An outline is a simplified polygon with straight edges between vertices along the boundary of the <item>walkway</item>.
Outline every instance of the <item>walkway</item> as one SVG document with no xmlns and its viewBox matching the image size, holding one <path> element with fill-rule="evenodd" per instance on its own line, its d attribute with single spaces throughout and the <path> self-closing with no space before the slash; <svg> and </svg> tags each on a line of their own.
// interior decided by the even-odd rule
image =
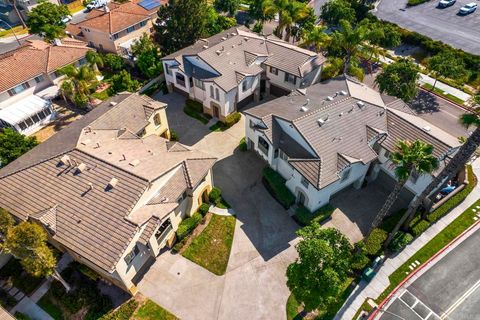
<svg viewBox="0 0 480 320">
<path fill-rule="evenodd" d="M 363 280 L 359 284 L 355 290 L 351 294 L 343 306 L 337 314 L 335 319 L 352 319 L 355 314 L 367 298 L 376 299 L 389 285 L 389 276 L 409 259 L 413 255 L 448 225 L 480 198 L 480 184 L 477 184 L 473 191 L 468 195 L 466 199 L 446 216 L 441 219 L 410 244 L 399 254 L 392 258 L 388 258 L 379 270 L 373 280 L 369 283 Z M 473 169 L 476 176 L 480 176 L 480 158 L 473 163 Z"/>
</svg>

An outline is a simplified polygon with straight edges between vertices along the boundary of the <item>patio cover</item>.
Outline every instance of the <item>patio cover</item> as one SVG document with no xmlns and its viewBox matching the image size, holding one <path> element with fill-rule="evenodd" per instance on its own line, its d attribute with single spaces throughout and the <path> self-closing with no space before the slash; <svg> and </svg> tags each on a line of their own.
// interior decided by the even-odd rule
<svg viewBox="0 0 480 320">
<path fill-rule="evenodd" d="M 53 85 L 41 91 L 36 93 L 35 95 L 44 99 L 52 99 L 58 96 L 60 88 L 56 85 Z"/>
<path fill-rule="evenodd" d="M 51 103 L 35 95 L 32 95 L 28 97 L 16 102 L 5 108 L 0 110 L 0 119 L 8 123 L 13 126 L 22 122 L 26 119 L 49 107 Z"/>
<path fill-rule="evenodd" d="M 138 38 L 133 38 L 131 39 L 130 39 L 124 42 L 119 45 L 120 47 L 125 49 L 129 51 L 130 51 L 130 46 L 131 48 L 132 44 L 138 40 Z"/>
</svg>

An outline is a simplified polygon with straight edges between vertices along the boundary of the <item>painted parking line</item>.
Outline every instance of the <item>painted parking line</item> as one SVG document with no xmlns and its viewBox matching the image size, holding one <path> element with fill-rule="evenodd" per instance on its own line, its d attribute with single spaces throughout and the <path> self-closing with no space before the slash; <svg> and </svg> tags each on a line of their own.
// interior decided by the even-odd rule
<svg viewBox="0 0 480 320">
<path fill-rule="evenodd" d="M 440 317 L 431 309 L 413 294 L 406 289 L 398 299 L 403 302 L 406 306 L 420 318 L 425 320 L 428 319 L 436 319 L 434 318 L 440 319 Z"/>
<path fill-rule="evenodd" d="M 472 294 L 480 287 L 480 280 L 479 280 L 472 286 L 456 301 L 442 314 L 441 319 L 447 319 L 450 314 L 456 309 Z"/>
</svg>

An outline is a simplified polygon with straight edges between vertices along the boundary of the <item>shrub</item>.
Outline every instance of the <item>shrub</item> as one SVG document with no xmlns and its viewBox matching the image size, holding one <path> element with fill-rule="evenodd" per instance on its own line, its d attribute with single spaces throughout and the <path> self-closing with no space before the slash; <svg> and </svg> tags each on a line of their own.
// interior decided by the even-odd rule
<svg viewBox="0 0 480 320">
<path fill-rule="evenodd" d="M 78 269 L 80 272 L 94 281 L 98 280 L 100 277 L 97 273 L 88 267 L 82 264 L 79 264 Z"/>
<path fill-rule="evenodd" d="M 180 240 L 182 241 L 177 241 L 177 242 L 173 247 L 172 249 L 174 253 L 179 253 L 184 246 L 185 246 L 187 238 Z"/>
<path fill-rule="evenodd" d="M 400 231 L 396 232 L 390 244 L 389 245 L 389 249 L 393 252 L 397 252 L 401 250 L 405 247 L 413 240 L 413 236 L 409 233 L 401 232 L 403 231 Z"/>
<path fill-rule="evenodd" d="M 352 269 L 358 271 L 362 271 L 366 266 L 370 264 L 370 260 L 366 254 L 366 247 L 364 242 L 362 241 L 358 241 L 354 246 L 353 255 L 351 265 Z"/>
<path fill-rule="evenodd" d="M 100 320 L 127 320 L 131 319 L 139 304 L 136 300 L 132 299 L 125 303 L 116 310 L 113 311 L 101 317 Z"/>
<path fill-rule="evenodd" d="M 429 221 L 425 220 L 421 220 L 411 227 L 411 231 L 414 237 L 418 237 L 420 235 L 426 230 L 427 230 L 430 225 Z"/>
<path fill-rule="evenodd" d="M 240 121 L 241 117 L 241 114 L 238 112 L 234 112 L 225 117 L 225 125 L 229 128 L 233 126 L 235 124 Z"/>
<path fill-rule="evenodd" d="M 239 150 L 243 152 L 243 151 L 247 151 L 248 148 L 245 137 L 244 137 L 240 140 L 239 145 Z"/>
<path fill-rule="evenodd" d="M 112 309 L 113 305 L 112 301 L 109 296 L 105 295 L 100 295 L 100 297 L 96 298 L 95 303 L 89 307 L 88 311 L 83 320 L 95 320 L 99 319 L 106 314 Z"/>
<path fill-rule="evenodd" d="M 20 320 L 31 320 L 31 318 L 26 315 L 22 313 L 17 311 L 14 315 L 15 319 Z"/>
<path fill-rule="evenodd" d="M 266 167 L 263 171 L 263 181 L 265 186 L 272 196 L 287 210 L 295 201 L 295 197 L 291 191 L 286 187 L 285 183 L 285 179 L 279 174 L 269 167 Z"/>
<path fill-rule="evenodd" d="M 200 222 L 202 219 L 202 215 L 197 212 L 192 215 L 192 216 L 185 219 L 181 221 L 176 232 L 177 237 L 180 242 L 182 240 L 192 232 Z"/>
<path fill-rule="evenodd" d="M 208 196 L 210 201 L 211 202 L 215 204 L 221 201 L 221 190 L 219 188 L 215 187 L 213 187 Z"/>
<path fill-rule="evenodd" d="M 199 113 L 203 113 L 203 107 L 202 103 L 195 101 L 196 100 L 187 99 L 185 103 L 185 105 L 186 107 Z"/>
<path fill-rule="evenodd" d="M 367 254 L 371 256 L 375 256 L 379 255 L 382 249 L 382 246 L 384 242 L 387 238 L 388 237 L 388 233 L 387 232 L 383 230 L 378 228 L 374 228 L 368 237 L 365 241 L 365 247 Z"/>
<path fill-rule="evenodd" d="M 430 0 L 408 0 L 408 1 L 407 5 L 409 6 L 413 6 L 421 4 L 426 2 Z"/>
<path fill-rule="evenodd" d="M 178 135 L 179 134 L 175 133 L 177 132 L 171 129 L 170 132 L 170 141 L 177 141 L 179 140 Z"/>
<path fill-rule="evenodd" d="M 205 203 L 203 203 L 203 205 L 202 203 L 198 209 L 198 212 L 203 216 L 204 216 L 208 213 L 209 209 L 209 205 Z"/>
<path fill-rule="evenodd" d="M 293 217 L 301 226 L 305 226 L 311 224 L 312 222 L 316 222 L 320 223 L 329 218 L 332 214 L 335 208 L 329 204 L 328 204 L 313 212 L 313 213 L 303 206 L 300 206 L 297 208 Z"/>
</svg>

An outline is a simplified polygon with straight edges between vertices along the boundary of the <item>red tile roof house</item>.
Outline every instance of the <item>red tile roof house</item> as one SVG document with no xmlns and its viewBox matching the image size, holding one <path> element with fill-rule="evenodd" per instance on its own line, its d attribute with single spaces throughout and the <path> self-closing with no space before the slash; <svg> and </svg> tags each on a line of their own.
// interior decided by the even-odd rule
<svg viewBox="0 0 480 320">
<path fill-rule="evenodd" d="M 325 58 L 320 54 L 297 47 L 272 36 L 267 37 L 254 33 L 243 27 L 234 27 L 209 38 L 200 40 L 190 46 L 163 58 L 166 82 L 168 88 L 203 103 L 203 111 L 221 120 L 231 113 L 240 109 L 252 101 L 259 101 L 261 97 L 270 95 L 281 96 L 300 88 L 305 88 L 318 81 Z"/>
<path fill-rule="evenodd" d="M 196 211 L 212 187 L 211 169 L 216 159 L 178 143 L 169 141 L 155 134 L 145 134 L 145 128 L 154 121 L 156 112 L 165 112 L 166 106 L 145 96 L 134 94 L 120 94 L 108 100 L 52 137 L 0 170 L 0 206 L 10 212 L 19 220 L 33 220 L 41 224 L 50 236 L 50 242 L 63 251 L 67 252 L 76 260 L 90 267 L 107 280 L 132 293 L 136 291 L 135 276 L 146 269 L 167 243 L 171 244 L 179 222 Z"/>
<path fill-rule="evenodd" d="M 66 38 L 62 40 L 56 40 L 54 44 L 47 43 L 39 40 L 31 40 L 16 49 L 0 55 L 0 68 L 2 76 L 0 78 L 0 127 L 11 127 L 24 134 L 32 134 L 50 121 L 54 116 L 54 111 L 51 105 L 50 99 L 57 95 L 59 90 L 58 84 L 63 77 L 57 71 L 68 64 L 80 65 L 86 62 L 85 55 L 90 49 L 86 47 L 86 43 L 74 39 Z"/>
<path fill-rule="evenodd" d="M 434 146 L 434 153 L 442 165 L 451 158 L 460 145 L 458 139 L 413 114 L 402 100 L 381 94 L 359 82 L 342 77 L 309 87 L 306 91 L 296 91 L 290 95 L 273 100 L 246 111 L 246 135 L 248 147 L 256 151 L 269 165 L 286 179 L 286 185 L 295 196 L 298 203 L 313 211 L 329 203 L 333 195 L 350 186 L 360 188 L 365 180 L 372 181 L 382 175 L 382 181 L 394 182 L 394 168 L 388 157 L 389 153 L 394 151 L 395 141 L 419 139 Z M 404 189 L 404 196 L 410 200 L 414 195 L 419 195 L 432 180 L 431 174 L 418 177 L 411 177 Z"/>
</svg>

